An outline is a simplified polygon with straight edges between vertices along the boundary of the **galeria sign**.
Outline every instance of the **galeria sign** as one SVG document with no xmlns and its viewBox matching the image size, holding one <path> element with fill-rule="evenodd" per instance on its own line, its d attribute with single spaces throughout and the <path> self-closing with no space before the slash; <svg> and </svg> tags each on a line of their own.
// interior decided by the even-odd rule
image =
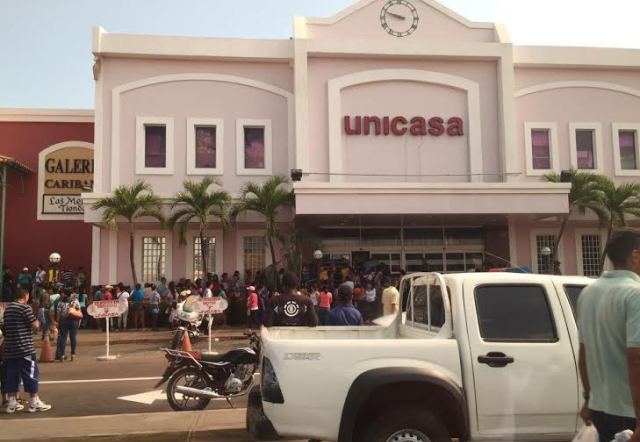
<svg viewBox="0 0 640 442">
<path fill-rule="evenodd" d="M 424 136 L 429 135 L 438 137 L 443 135 L 454 136 L 464 136 L 464 123 L 461 117 L 451 117 L 446 120 L 438 116 L 427 118 L 420 116 L 416 116 L 409 118 L 402 116 L 388 117 L 390 116 L 350 116 L 348 115 L 343 117 L 344 129 L 345 135 L 390 135 L 401 136 L 407 134 L 414 136 Z"/>
</svg>

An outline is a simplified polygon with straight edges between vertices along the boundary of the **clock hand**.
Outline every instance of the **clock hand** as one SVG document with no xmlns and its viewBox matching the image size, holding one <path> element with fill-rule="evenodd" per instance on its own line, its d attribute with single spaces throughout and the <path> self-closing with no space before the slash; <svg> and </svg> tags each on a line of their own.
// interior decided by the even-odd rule
<svg viewBox="0 0 640 442">
<path fill-rule="evenodd" d="M 387 14 L 393 17 L 401 20 L 405 20 L 405 17 L 401 15 L 391 12 L 387 12 Z"/>
</svg>

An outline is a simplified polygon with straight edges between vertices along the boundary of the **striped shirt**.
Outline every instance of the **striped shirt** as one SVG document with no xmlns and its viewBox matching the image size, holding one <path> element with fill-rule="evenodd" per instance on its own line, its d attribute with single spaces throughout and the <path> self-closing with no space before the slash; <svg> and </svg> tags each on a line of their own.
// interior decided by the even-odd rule
<svg viewBox="0 0 640 442">
<path fill-rule="evenodd" d="M 37 320 L 32 311 L 30 305 L 13 302 L 6 307 L 4 314 L 4 346 L 3 359 L 21 358 L 35 353 L 31 325 Z"/>
</svg>

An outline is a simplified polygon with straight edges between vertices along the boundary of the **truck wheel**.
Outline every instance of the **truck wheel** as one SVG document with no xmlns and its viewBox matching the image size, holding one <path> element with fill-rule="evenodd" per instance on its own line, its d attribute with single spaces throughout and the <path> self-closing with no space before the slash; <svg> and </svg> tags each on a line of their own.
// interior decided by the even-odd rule
<svg viewBox="0 0 640 442">
<path fill-rule="evenodd" d="M 440 419 L 428 411 L 412 409 L 395 409 L 383 414 L 377 421 L 373 422 L 366 432 L 366 436 L 361 440 L 369 442 L 451 442 L 451 438 L 446 428 Z"/>
</svg>

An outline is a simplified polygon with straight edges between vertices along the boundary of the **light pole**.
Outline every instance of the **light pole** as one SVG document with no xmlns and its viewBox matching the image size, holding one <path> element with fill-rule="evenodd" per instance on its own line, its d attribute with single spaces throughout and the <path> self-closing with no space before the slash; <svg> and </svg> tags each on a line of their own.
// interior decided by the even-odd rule
<svg viewBox="0 0 640 442">
<path fill-rule="evenodd" d="M 550 261 L 552 252 L 551 248 L 547 246 L 545 246 L 541 248 L 540 253 L 544 258 L 545 270 L 543 273 L 552 274 L 551 263 Z"/>
<path fill-rule="evenodd" d="M 318 249 L 313 252 L 313 257 L 315 261 L 315 278 L 317 283 L 319 282 L 318 279 L 319 279 L 320 267 L 321 260 L 323 257 L 323 252 L 319 249 Z"/>
<path fill-rule="evenodd" d="M 49 255 L 49 261 L 51 264 L 51 269 L 49 270 L 48 281 L 49 283 L 58 282 L 59 276 L 59 270 L 56 268 L 61 261 L 61 256 L 58 252 L 54 252 Z"/>
</svg>

